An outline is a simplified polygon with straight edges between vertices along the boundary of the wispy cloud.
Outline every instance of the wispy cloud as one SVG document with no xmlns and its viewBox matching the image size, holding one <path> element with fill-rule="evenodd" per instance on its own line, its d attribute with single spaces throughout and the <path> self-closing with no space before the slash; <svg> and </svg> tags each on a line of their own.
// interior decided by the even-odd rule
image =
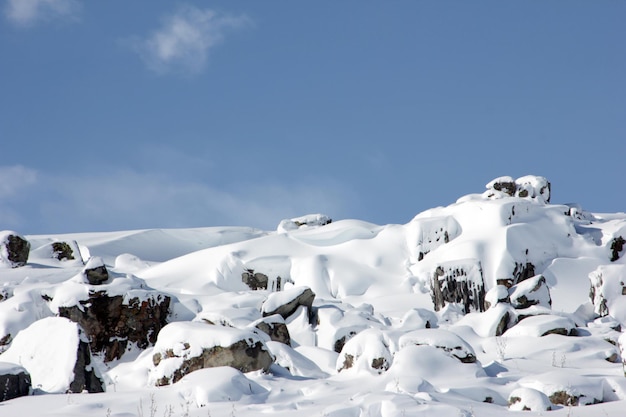
<svg viewBox="0 0 626 417">
<path fill-rule="evenodd" d="M 281 219 L 311 213 L 322 212 L 335 218 L 344 216 L 356 199 L 348 187 L 331 180 L 302 180 L 297 183 L 259 183 L 238 185 L 210 184 L 187 178 L 177 178 L 158 172 L 142 172 L 125 168 L 108 167 L 100 173 L 73 175 L 34 171 L 23 167 L 0 167 L 0 209 L 1 229 L 9 228 L 28 234 L 156 228 L 241 225 L 273 230 Z"/>
<path fill-rule="evenodd" d="M 76 0 L 7 0 L 5 8 L 5 15 L 8 20 L 19 26 L 29 27 L 38 22 L 59 18 L 76 19 L 81 8 L 81 4 Z"/>
<path fill-rule="evenodd" d="M 144 38 L 136 38 L 131 41 L 133 47 L 143 59 L 149 68 L 159 73 L 178 72 L 195 74 L 202 71 L 207 63 L 210 50 L 223 41 L 224 35 L 228 30 L 240 28 L 249 24 L 251 20 L 244 16 L 234 17 L 220 14 L 210 9 L 200 9 L 194 6 L 186 5 L 180 8 L 175 13 L 164 18 L 160 28 Z"/>
</svg>

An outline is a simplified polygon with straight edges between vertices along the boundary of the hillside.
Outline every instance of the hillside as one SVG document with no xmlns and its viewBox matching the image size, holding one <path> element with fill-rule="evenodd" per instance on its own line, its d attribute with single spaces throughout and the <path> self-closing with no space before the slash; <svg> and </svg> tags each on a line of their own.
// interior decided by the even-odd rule
<svg viewBox="0 0 626 417">
<path fill-rule="evenodd" d="M 594 214 L 575 204 L 557 204 L 551 197 L 551 184 L 544 177 L 528 176 L 517 179 L 502 176 L 488 183 L 484 192 L 462 196 L 456 203 L 421 212 L 405 224 L 378 225 L 351 219 L 338 220 L 319 214 L 283 220 L 273 232 L 241 227 L 220 227 L 20 236 L 19 231 L 2 231 L 0 238 L 0 386 L 0 416 L 131 416 L 257 416 L 261 414 L 289 416 L 503 416 L 527 408 L 527 415 L 623 416 L 626 393 L 620 338 L 626 322 L 626 213 Z"/>
</svg>

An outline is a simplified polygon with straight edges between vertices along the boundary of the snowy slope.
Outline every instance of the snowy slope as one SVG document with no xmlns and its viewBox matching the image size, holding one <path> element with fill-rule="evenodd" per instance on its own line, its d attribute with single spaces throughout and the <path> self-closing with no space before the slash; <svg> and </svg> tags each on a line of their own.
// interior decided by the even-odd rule
<svg viewBox="0 0 626 417">
<path fill-rule="evenodd" d="M 505 176 L 488 183 L 485 193 L 466 195 L 453 204 L 419 213 L 404 225 L 377 225 L 357 220 L 334 220 L 320 214 L 285 220 L 273 232 L 231 227 L 26 236 L 32 247 L 26 267 L 0 269 L 0 339 L 6 335 L 24 345 L 26 339 L 15 335 L 58 313 L 59 298 L 67 305 L 85 298 L 86 290 L 76 286 L 86 259 L 100 257 L 111 275 L 106 287 L 112 295 L 153 291 L 172 297 L 168 322 L 198 322 L 194 329 L 203 321 L 238 329 L 244 334 L 254 331 L 275 359 L 269 373 L 258 371 L 243 374 L 233 368 L 211 368 L 192 372 L 173 385 L 156 388 L 152 347 L 131 346 L 121 358 L 108 363 L 96 355 L 93 362 L 106 385 L 106 393 L 55 395 L 43 386 L 33 395 L 0 403 L 1 416 L 44 415 L 164 415 L 405 416 L 514 415 L 513 409 L 531 408 L 530 416 L 552 407 L 551 415 L 622 415 L 626 402 L 626 384 L 617 341 L 626 322 L 626 302 L 621 298 L 626 279 L 626 252 L 614 243 L 626 234 L 626 213 L 591 214 L 576 206 L 550 203 L 550 186 L 544 178 L 529 176 L 515 180 Z M 272 305 L 307 286 L 316 294 L 311 311 L 301 307 L 284 320 L 291 337 L 291 346 L 271 341 L 253 327 L 263 318 L 264 302 L 280 285 L 287 295 L 272 297 Z M 22 361 L 9 342 L 0 348 L 0 362 L 21 364 L 33 375 L 41 374 L 41 361 Z M 60 261 L 51 257 L 51 242 L 69 242 L 79 250 L 82 259 Z M 251 290 L 241 279 L 246 270 L 262 274 L 268 278 L 268 290 Z M 173 341 L 165 330 L 156 345 L 174 347 L 187 355 L 180 330 Z M 206 336 L 214 346 L 226 346 L 234 341 Z M 559 394 L 577 405 L 576 412 L 559 403 Z M 451 302 L 452 289 L 466 298 Z"/>
</svg>

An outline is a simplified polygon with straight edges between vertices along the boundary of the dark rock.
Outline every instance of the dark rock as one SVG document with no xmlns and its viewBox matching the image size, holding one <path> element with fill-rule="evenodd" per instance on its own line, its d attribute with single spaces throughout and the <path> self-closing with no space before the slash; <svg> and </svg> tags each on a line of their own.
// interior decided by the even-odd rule
<svg viewBox="0 0 626 417">
<path fill-rule="evenodd" d="M 270 294 L 264 303 L 261 309 L 263 317 L 279 314 L 285 319 L 292 315 L 301 306 L 308 308 L 309 316 L 312 317 L 312 304 L 316 295 L 309 287 L 300 287 L 277 293 Z M 289 300 L 284 302 L 276 302 L 279 298 L 282 300 Z"/>
<path fill-rule="evenodd" d="M 8 234 L 4 236 L 4 241 L 0 243 L 5 249 L 6 257 L 5 261 L 13 268 L 20 267 L 26 265 L 30 252 L 30 243 L 24 238 L 16 234 Z"/>
<path fill-rule="evenodd" d="M 108 272 L 105 265 L 101 265 L 90 267 L 91 260 L 87 265 L 83 272 L 87 281 L 91 285 L 100 285 L 106 282 L 109 278 Z"/>
<path fill-rule="evenodd" d="M 167 319 L 171 298 L 161 294 L 150 294 L 144 299 L 132 298 L 125 304 L 123 295 L 110 296 L 104 291 L 91 292 L 88 299 L 80 301 L 80 305 L 65 307 L 59 307 L 59 315 L 78 323 L 84 328 L 90 340 L 90 348 L 93 353 L 103 353 L 106 362 L 121 358 L 126 349 L 129 342 L 136 343 L 138 347 L 144 349 L 155 343 L 158 333 L 167 323 Z"/>
<path fill-rule="evenodd" d="M 355 331 L 349 331 L 349 332 L 335 341 L 333 348 L 335 352 L 340 353 L 345 345 L 345 343 L 357 334 Z"/>
<path fill-rule="evenodd" d="M 248 286 L 252 290 L 267 290 L 268 286 L 268 276 L 264 274 L 260 273 L 255 273 L 253 269 L 248 269 L 242 273 L 242 282 Z"/>
<path fill-rule="evenodd" d="M 510 289 L 510 302 L 513 307 L 517 309 L 525 309 L 535 305 L 540 305 L 549 308 L 551 307 L 551 296 L 545 279 L 541 274 L 528 279 L 516 285 Z"/>
<path fill-rule="evenodd" d="M 514 196 L 516 189 L 516 185 L 514 181 L 506 181 L 502 180 L 504 181 L 497 181 L 492 184 L 493 189 L 504 192 L 510 196 Z"/>
<path fill-rule="evenodd" d="M 435 311 L 439 311 L 448 303 L 457 303 L 463 306 L 465 313 L 472 311 L 485 311 L 485 294 L 484 281 L 481 268 L 479 263 L 467 263 L 469 264 L 451 262 L 445 265 L 441 265 L 436 268 L 431 283 L 431 296 Z"/>
<path fill-rule="evenodd" d="M 192 357 L 184 360 L 180 366 L 176 369 L 170 377 L 165 376 L 159 379 L 156 383 L 157 387 L 177 382 L 184 376 L 196 370 L 213 367 L 228 366 L 235 368 L 244 373 L 259 370 L 268 371 L 273 359 L 262 343 L 258 341 L 251 346 L 249 345 L 248 341 L 243 340 L 226 347 L 218 346 L 207 349 L 203 349 L 200 356 Z M 173 351 L 169 350 L 166 354 L 165 358 L 160 353 L 156 353 L 153 357 L 153 362 L 156 367 L 161 361 L 167 358 L 175 357 Z"/>
<path fill-rule="evenodd" d="M 535 266 L 529 262 L 524 263 L 526 264 L 516 262 L 515 267 L 512 274 L 514 283 L 519 283 L 527 279 L 535 276 Z"/>
<path fill-rule="evenodd" d="M 53 242 L 52 245 L 53 257 L 61 261 L 64 260 L 73 260 L 75 259 L 73 250 L 69 244 L 65 242 Z"/>
<path fill-rule="evenodd" d="M 75 379 L 70 383 L 69 391 L 73 393 L 80 393 L 84 391 L 95 393 L 104 392 L 104 388 L 102 380 L 98 376 L 95 371 L 95 369 L 91 364 L 91 356 L 89 344 L 81 339 L 77 351 L 77 358 L 74 370 Z"/>
<path fill-rule="evenodd" d="M 509 312 L 508 311 L 503 314 L 503 315 L 497 325 L 496 330 L 495 336 L 502 336 L 507 329 L 509 328 L 509 324 L 511 320 L 511 316 Z"/>
<path fill-rule="evenodd" d="M 271 337 L 269 338 L 273 341 L 282 343 L 290 346 L 290 336 L 288 328 L 283 319 L 280 315 L 275 315 L 259 320 L 255 326 L 255 327 Z"/>
<path fill-rule="evenodd" d="M 0 362 L 0 402 L 20 397 L 29 395 L 31 388 L 31 378 L 27 371 L 23 368 L 13 364 L 5 363 Z"/>
<path fill-rule="evenodd" d="M 613 239 L 610 248 L 611 250 L 611 254 L 610 261 L 613 262 L 617 261 L 620 257 L 620 253 L 624 250 L 624 245 L 626 244 L 626 240 L 621 236 L 619 236 Z"/>
</svg>

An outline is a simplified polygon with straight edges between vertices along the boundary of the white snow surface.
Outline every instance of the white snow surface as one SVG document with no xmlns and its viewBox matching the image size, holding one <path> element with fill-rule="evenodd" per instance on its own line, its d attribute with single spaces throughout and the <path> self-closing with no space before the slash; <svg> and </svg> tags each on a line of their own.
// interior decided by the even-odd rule
<svg viewBox="0 0 626 417">
<path fill-rule="evenodd" d="M 546 178 L 530 176 L 517 179 L 502 177 L 498 180 L 516 183 L 517 195 L 511 196 L 495 190 L 461 197 L 452 205 L 426 210 L 404 224 L 377 225 L 354 219 L 334 220 L 319 214 L 283 221 L 276 232 L 239 227 L 218 227 L 26 236 L 32 246 L 27 266 L 0 271 L 0 373 L 26 369 L 33 379 L 33 395 L 0 403 L 1 416 L 144 416 L 148 415 L 225 416 L 432 416 L 515 416 L 518 405 L 508 406 L 507 399 L 518 394 L 532 410 L 523 415 L 621 416 L 626 406 L 626 381 L 622 364 L 626 303 L 622 300 L 626 268 L 626 252 L 611 262 L 611 242 L 626 233 L 626 213 L 593 214 L 576 205 L 550 204 Z M 63 394 L 73 374 L 66 361 L 67 353 L 80 337 L 78 325 L 56 316 L 59 306 L 84 301 L 90 291 L 99 290 L 117 295 L 149 297 L 154 291 L 173 296 L 167 325 L 159 333 L 156 346 L 130 349 L 121 359 L 106 363 L 96 353 L 92 363 L 106 382 L 106 392 L 97 394 Z M 175 384 L 156 388 L 155 379 L 172 371 L 177 358 L 167 358 L 155 367 L 152 355 L 170 350 L 183 357 L 198 354 L 202 347 L 231 344 L 239 340 L 261 341 L 276 360 L 267 374 L 259 371 L 245 374 L 228 367 L 194 371 Z M 483 286 L 490 309 L 465 313 L 461 304 L 449 301 L 437 312 L 430 294 L 433 275 L 438 270 L 464 270 L 460 278 Z M 272 341 L 253 326 L 262 318 L 262 306 L 279 305 L 306 286 L 316 294 L 311 313 L 302 308 L 285 320 L 292 339 L 291 347 Z M 513 307 L 505 298 L 519 290 L 529 291 L 530 282 L 507 290 L 501 283 L 529 264 L 545 278 L 548 292 L 537 293 L 539 304 L 523 311 Z M 272 283 L 280 276 L 284 292 L 248 289 L 240 277 L 248 268 L 267 275 Z M 84 260 L 99 258 L 111 277 L 104 285 L 90 286 L 80 279 Z M 539 411 L 555 389 L 582 396 L 581 405 L 573 410 L 552 403 L 553 412 Z M 59 241 L 79 249 L 80 259 L 71 262 L 50 260 L 49 244 Z M 450 354 L 455 351 L 476 355 L 476 363 L 463 363 Z M 354 367 L 339 372 L 347 353 L 353 356 Z M 598 317 L 597 303 L 604 302 L 608 311 L 606 317 Z M 557 327 L 566 329 L 570 336 L 543 333 Z M 594 300 L 588 296 L 591 281 L 599 286 Z M 495 333 L 504 322 L 508 329 L 501 337 Z M 372 362 L 386 365 L 372 369 Z"/>
</svg>

